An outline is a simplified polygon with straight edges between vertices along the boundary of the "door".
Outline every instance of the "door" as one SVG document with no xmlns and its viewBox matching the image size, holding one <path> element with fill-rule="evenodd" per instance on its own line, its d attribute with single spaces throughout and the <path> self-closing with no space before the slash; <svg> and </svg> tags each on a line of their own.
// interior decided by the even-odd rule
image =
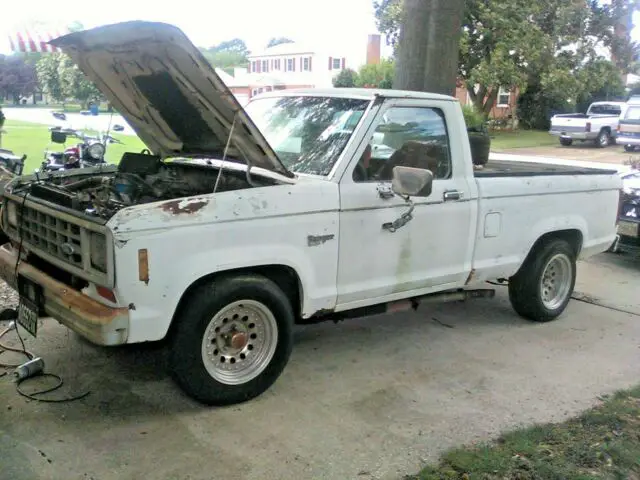
<svg viewBox="0 0 640 480">
<path fill-rule="evenodd" d="M 449 136 L 449 130 L 459 137 L 459 108 L 455 102 L 434 101 L 433 106 L 423 100 L 416 104 L 406 100 L 390 101 L 380 110 L 354 160 L 344 173 L 340 185 L 341 206 L 338 281 L 338 310 L 348 309 L 426 293 L 439 289 L 463 285 L 470 271 L 475 228 L 474 199 L 468 184 L 471 167 L 465 165 L 464 149 Z M 434 175 L 432 191 L 428 197 L 412 197 L 414 208 L 410 220 L 398 229 L 388 228 L 390 223 L 406 214 L 411 208 L 407 201 L 391 193 L 392 167 L 398 165 L 430 169 Z M 453 128 L 447 128 L 453 119 Z"/>
</svg>

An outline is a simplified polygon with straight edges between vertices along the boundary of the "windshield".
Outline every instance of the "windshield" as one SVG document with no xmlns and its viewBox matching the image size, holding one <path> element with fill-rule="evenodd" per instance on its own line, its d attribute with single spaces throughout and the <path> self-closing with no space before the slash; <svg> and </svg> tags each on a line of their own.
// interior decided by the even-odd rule
<svg viewBox="0 0 640 480">
<path fill-rule="evenodd" d="M 298 173 L 318 175 L 328 175 L 350 138 L 369 104 L 368 100 L 345 98 L 306 96 L 287 96 L 283 97 L 270 97 L 251 101 L 245 108 L 248 114 L 289 171 Z"/>
<path fill-rule="evenodd" d="M 602 104 L 597 105 L 592 105 L 589 110 L 589 113 L 593 115 L 620 115 L 621 111 L 620 107 L 616 105 Z"/>
</svg>

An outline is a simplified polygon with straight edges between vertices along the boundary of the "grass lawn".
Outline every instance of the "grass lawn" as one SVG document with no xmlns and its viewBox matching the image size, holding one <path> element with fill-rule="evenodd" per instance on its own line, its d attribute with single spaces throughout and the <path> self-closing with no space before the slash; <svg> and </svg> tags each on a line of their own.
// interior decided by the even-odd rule
<svg viewBox="0 0 640 480">
<path fill-rule="evenodd" d="M 7 120 L 4 125 L 5 132 L 2 137 L 2 148 L 12 150 L 17 155 L 27 154 L 27 158 L 24 173 L 29 175 L 34 169 L 39 168 L 44 158 L 44 150 L 48 148 L 55 151 L 62 150 L 62 145 L 50 144 L 50 137 L 49 126 L 45 125 L 12 120 Z M 106 156 L 108 162 L 117 163 L 126 151 L 138 152 L 145 148 L 141 140 L 136 136 L 113 134 L 113 136 L 125 144 L 108 144 Z M 67 146 L 72 146 L 77 139 L 69 138 Z"/>
<path fill-rule="evenodd" d="M 468 479 L 497 480 L 511 479 L 526 480 L 588 480 L 603 479 L 640 480 L 640 386 L 628 391 L 620 392 L 604 400 L 602 404 L 569 421 L 558 424 L 549 424 L 518 430 L 505 434 L 492 443 L 454 450 L 445 454 L 438 465 L 426 468 L 416 476 L 408 477 L 404 480 Z"/>
<path fill-rule="evenodd" d="M 559 144 L 558 138 L 551 135 L 547 131 L 525 130 L 520 130 L 516 131 L 491 131 L 491 150 L 498 152 L 511 149 L 522 148 L 528 148 L 544 146 L 554 146 Z"/>
</svg>

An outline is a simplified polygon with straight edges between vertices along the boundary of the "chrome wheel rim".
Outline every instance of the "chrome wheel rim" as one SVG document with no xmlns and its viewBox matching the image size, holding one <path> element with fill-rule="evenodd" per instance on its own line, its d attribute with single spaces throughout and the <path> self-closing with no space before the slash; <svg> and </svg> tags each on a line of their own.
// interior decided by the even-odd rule
<svg viewBox="0 0 640 480">
<path fill-rule="evenodd" d="M 561 306 L 570 293 L 572 281 L 573 271 L 571 261 L 567 255 L 563 254 L 555 254 L 547 263 L 543 271 L 540 286 L 540 293 L 543 304 L 548 310 L 554 310 Z"/>
<path fill-rule="evenodd" d="M 247 383 L 262 373 L 272 360 L 277 346 L 278 332 L 277 322 L 271 310 L 262 303 L 251 300 L 243 300 L 229 304 L 218 312 L 209 323 L 204 334 L 201 353 L 204 365 L 207 371 L 216 381 L 228 385 L 237 385 Z"/>
<path fill-rule="evenodd" d="M 600 143 L 602 146 L 606 146 L 609 142 L 608 137 L 607 135 L 601 135 L 600 138 Z"/>
</svg>

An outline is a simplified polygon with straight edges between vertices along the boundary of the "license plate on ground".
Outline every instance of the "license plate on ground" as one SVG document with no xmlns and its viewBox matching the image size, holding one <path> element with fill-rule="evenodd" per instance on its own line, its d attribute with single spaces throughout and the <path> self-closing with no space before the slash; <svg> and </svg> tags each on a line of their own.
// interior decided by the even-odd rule
<svg viewBox="0 0 640 480">
<path fill-rule="evenodd" d="M 17 322 L 21 326 L 30 334 L 35 337 L 37 336 L 38 320 L 40 308 L 41 296 L 40 286 L 22 277 L 18 278 L 19 301 Z"/>
<path fill-rule="evenodd" d="M 632 237 L 639 237 L 639 228 L 640 224 L 633 222 L 619 221 L 617 229 L 617 234 Z"/>
</svg>

